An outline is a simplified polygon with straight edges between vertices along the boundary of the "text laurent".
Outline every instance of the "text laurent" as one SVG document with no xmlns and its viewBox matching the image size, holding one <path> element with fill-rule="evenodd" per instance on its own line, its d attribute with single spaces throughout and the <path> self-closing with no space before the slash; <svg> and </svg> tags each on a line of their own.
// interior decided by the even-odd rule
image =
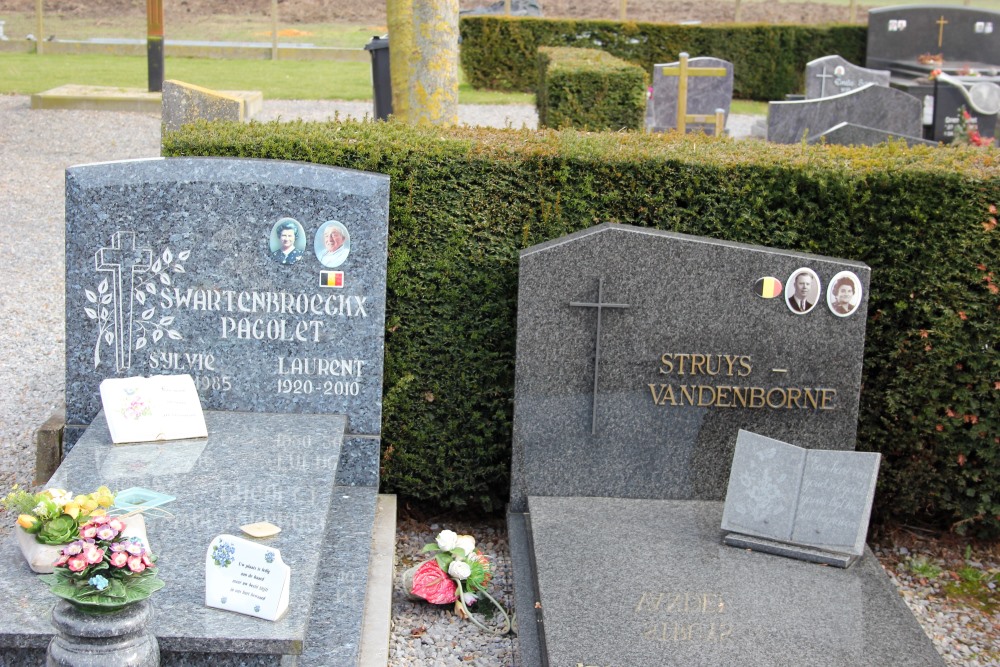
<svg viewBox="0 0 1000 667">
<path fill-rule="evenodd" d="M 278 357 L 278 375 L 340 376 L 361 377 L 363 366 L 367 361 L 356 359 L 295 358 L 288 359 Z"/>
</svg>

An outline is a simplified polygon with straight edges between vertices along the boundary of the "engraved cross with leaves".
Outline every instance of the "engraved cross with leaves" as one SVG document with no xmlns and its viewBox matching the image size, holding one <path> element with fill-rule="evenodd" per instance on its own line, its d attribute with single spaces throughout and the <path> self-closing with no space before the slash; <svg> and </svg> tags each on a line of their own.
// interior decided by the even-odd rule
<svg viewBox="0 0 1000 667">
<path fill-rule="evenodd" d="M 138 309 L 129 308 L 129 312 L 140 311 L 138 316 L 131 319 L 132 341 L 117 340 L 113 317 L 118 304 L 115 303 L 116 295 L 108 278 L 101 280 L 94 290 L 85 289 L 85 296 L 89 304 L 84 307 L 85 315 L 98 326 L 93 356 L 95 368 L 100 366 L 102 359 L 102 345 L 124 347 L 131 345 L 132 351 L 141 350 L 151 343 L 157 343 L 165 337 L 171 340 L 183 340 L 182 334 L 172 327 L 175 318 L 171 315 L 157 316 L 158 309 L 155 297 L 161 287 L 166 288 L 173 285 L 172 275 L 186 273 L 183 264 L 190 256 L 190 249 L 176 254 L 167 246 L 148 270 L 138 274 L 141 278 L 134 281 L 131 297 L 133 307 L 138 303 Z M 124 370 L 131 366 L 129 362 L 117 370 Z"/>
</svg>

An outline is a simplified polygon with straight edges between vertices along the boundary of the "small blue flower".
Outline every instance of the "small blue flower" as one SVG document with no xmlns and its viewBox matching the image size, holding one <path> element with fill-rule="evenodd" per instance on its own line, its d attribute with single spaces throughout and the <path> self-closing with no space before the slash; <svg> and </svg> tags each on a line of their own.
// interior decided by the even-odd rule
<svg viewBox="0 0 1000 667">
<path fill-rule="evenodd" d="M 274 553 L 269 551 L 265 555 L 265 561 L 270 564 L 274 562 L 275 557 Z"/>
<path fill-rule="evenodd" d="M 259 613 L 260 611 L 260 605 L 255 605 L 254 610 L 255 612 Z"/>
<path fill-rule="evenodd" d="M 216 565 L 224 568 L 229 566 L 233 561 L 233 557 L 235 552 L 235 548 L 232 544 L 222 541 L 213 548 L 212 556 L 211 556 Z"/>
<path fill-rule="evenodd" d="M 224 604 L 227 602 L 227 598 L 228 597 L 224 596 L 222 597 L 221 598 L 221 603 Z"/>
<path fill-rule="evenodd" d="M 96 575 L 88 580 L 88 583 L 99 591 L 103 591 L 106 587 L 107 589 L 109 582 L 104 576 Z"/>
</svg>

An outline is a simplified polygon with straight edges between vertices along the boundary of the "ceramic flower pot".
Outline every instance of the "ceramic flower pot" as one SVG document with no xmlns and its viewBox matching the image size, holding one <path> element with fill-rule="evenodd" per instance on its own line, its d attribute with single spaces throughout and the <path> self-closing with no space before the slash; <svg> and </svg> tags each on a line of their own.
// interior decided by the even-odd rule
<svg viewBox="0 0 1000 667">
<path fill-rule="evenodd" d="M 48 545 L 37 542 L 34 535 L 27 532 L 18 525 L 16 531 L 17 540 L 22 553 L 32 571 L 42 574 L 51 574 L 54 569 L 53 564 L 60 555 L 63 545 Z M 135 536 L 140 538 L 148 546 L 144 517 L 140 513 L 123 520 L 127 526 L 123 534 L 128 537 Z"/>
<path fill-rule="evenodd" d="M 53 609 L 51 620 L 57 632 L 50 641 L 47 651 L 47 667 L 158 667 L 160 660 L 158 642 L 149 629 L 154 611 L 149 600 L 142 600 L 111 611 L 100 611 L 76 606 L 65 600 L 59 600 Z"/>
</svg>

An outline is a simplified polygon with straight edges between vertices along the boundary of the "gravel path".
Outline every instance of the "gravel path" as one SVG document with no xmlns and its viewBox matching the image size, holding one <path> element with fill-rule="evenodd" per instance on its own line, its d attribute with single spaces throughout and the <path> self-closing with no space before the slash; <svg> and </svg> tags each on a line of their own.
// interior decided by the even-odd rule
<svg viewBox="0 0 1000 667">
<path fill-rule="evenodd" d="M 0 222 L 8 231 L 0 241 L 0 298 L 3 328 L 0 341 L 0 492 L 15 484 L 30 485 L 34 470 L 33 432 L 63 402 L 64 169 L 70 165 L 134 158 L 156 157 L 159 153 L 160 120 L 157 115 L 78 111 L 31 111 L 27 96 L 0 96 Z M 996 549 L 957 555 L 932 541 L 925 544 L 879 544 L 877 553 L 922 625 L 951 666 L 1000 667 L 1000 616 L 996 586 L 1000 579 L 1000 558 Z M 397 587 L 394 597 L 390 665 L 432 667 L 460 664 L 488 667 L 516 665 L 516 642 L 512 637 L 488 638 L 468 622 L 460 622 L 449 610 L 407 601 Z M 509 554 L 502 522 L 490 521 L 470 523 L 421 522 L 401 519 L 397 536 L 397 573 L 417 561 L 419 549 L 444 527 L 475 535 L 485 552 L 496 557 L 495 596 L 509 608 L 512 602 Z M 335 115 L 361 117 L 371 114 L 371 103 L 265 101 L 260 120 L 303 118 L 320 121 Z M 464 123 L 506 127 L 535 127 L 537 120 L 533 105 L 492 106 L 462 105 L 459 119 Z M 993 611 L 982 611 L 947 594 L 964 567 L 980 573 Z M 729 127 L 734 136 L 747 136 L 754 118 L 732 116 Z M 934 568 L 914 570 L 913 562 L 937 564 L 942 574 L 928 577 Z M 10 521 L 0 521 L 0 535 L 9 530 Z"/>
</svg>

